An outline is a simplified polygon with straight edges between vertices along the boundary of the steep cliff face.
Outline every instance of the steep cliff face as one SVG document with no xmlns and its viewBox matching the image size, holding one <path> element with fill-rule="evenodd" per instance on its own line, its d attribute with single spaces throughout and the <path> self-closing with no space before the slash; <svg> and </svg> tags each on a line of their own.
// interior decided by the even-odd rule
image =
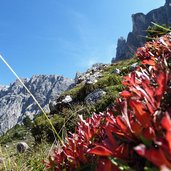
<svg viewBox="0 0 171 171">
<path fill-rule="evenodd" d="M 0 134 L 2 134 L 22 120 L 25 115 L 27 115 L 31 118 L 36 114 L 40 112 L 37 106 L 31 97 L 26 91 L 23 86 L 18 82 L 20 81 L 16 81 L 8 87 L 2 86 L 0 86 Z M 65 78 L 62 76 L 52 75 L 46 76 L 48 75 L 36 75 L 29 79 L 22 79 L 25 84 L 35 97 L 43 108 L 44 108 L 46 112 L 49 112 L 49 106 L 48 104 L 56 99 L 61 93 L 69 88 L 69 87 L 73 82 L 73 80 Z"/>
<path fill-rule="evenodd" d="M 129 33 L 126 40 L 122 38 L 119 38 L 118 41 L 116 52 L 116 56 L 113 60 L 112 58 L 112 62 L 119 60 L 130 58 L 134 53 L 137 48 L 142 46 L 145 42 L 146 30 L 151 24 L 151 22 L 157 23 L 160 24 L 166 24 L 171 25 L 171 0 L 166 0 L 166 1 L 165 5 L 157 9 L 155 9 L 146 14 L 146 15 L 142 13 L 133 14 L 132 16 L 132 20 L 133 26 L 132 32 Z"/>
</svg>

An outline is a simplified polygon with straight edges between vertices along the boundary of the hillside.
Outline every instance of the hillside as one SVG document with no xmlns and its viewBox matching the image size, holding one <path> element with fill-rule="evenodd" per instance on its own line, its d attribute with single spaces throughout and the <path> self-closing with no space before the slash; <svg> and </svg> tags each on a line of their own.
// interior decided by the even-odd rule
<svg viewBox="0 0 171 171">
<path fill-rule="evenodd" d="M 141 29 L 147 29 L 146 25 L 150 24 L 150 20 L 157 21 L 161 17 L 164 24 L 170 23 L 170 6 L 171 0 L 166 0 L 166 4 L 161 8 L 153 10 L 146 15 L 140 13 L 133 15 L 133 31 L 129 33 L 127 41 L 122 38 L 118 41 L 118 49 L 117 53 L 122 53 L 110 64 L 97 63 L 83 73 L 77 72 L 74 80 L 54 75 L 37 75 L 23 81 L 44 109 L 45 113 L 41 112 L 31 97 L 25 90 L 23 86 L 17 81 L 9 86 L 0 85 L 0 119 L 1 123 L 0 132 L 0 170 L 5 171 L 43 171 L 47 170 L 52 171 L 151 171 L 169 171 L 171 168 L 171 78 L 171 36 L 170 29 L 156 24 L 150 27 L 148 34 L 151 36 L 149 41 L 141 39 L 137 35 L 143 33 Z M 137 51 L 132 57 L 129 49 L 130 47 Z M 27 145 L 23 149 L 17 145 L 22 143 Z M 129 37 L 135 43 L 131 44 Z"/>
<path fill-rule="evenodd" d="M 46 170 L 45 167 L 49 170 L 100 170 L 107 171 L 120 170 L 127 171 L 162 170 L 163 168 L 170 169 L 170 127 L 171 123 L 170 114 L 171 105 L 170 92 L 170 49 L 171 45 L 170 43 L 171 35 L 168 34 L 151 42 L 147 42 L 144 47 L 138 49 L 135 57 L 109 65 L 97 64 L 84 73 L 77 73 L 75 81 L 76 85 L 61 94 L 55 103 L 51 104 L 51 113 L 46 114 L 55 128 L 60 139 L 54 133 L 49 122 L 43 114 L 38 114 L 32 122 L 27 118 L 23 123 L 8 131 L 0 140 L 2 147 L 3 164 L 1 166 L 2 170 L 9 169 L 17 170 L 17 167 L 27 170 L 36 170 L 41 171 Z M 15 152 L 15 145 L 22 140 L 29 144 L 31 149 L 21 154 Z M 97 93 L 100 89 L 104 93 Z M 41 161 L 45 159 L 45 166 Z M 98 76 L 94 80 L 94 75 Z M 6 160 L 11 160 L 8 164 Z"/>
<path fill-rule="evenodd" d="M 118 62 L 114 64 L 107 65 L 103 64 L 97 64 L 89 69 L 85 73 L 79 74 L 79 77 L 87 74 L 92 72 L 92 68 L 96 68 L 100 74 L 99 78 L 96 77 L 96 82 L 87 84 L 88 81 L 91 81 L 88 79 L 77 83 L 74 87 L 69 90 L 62 93 L 58 98 L 55 104 L 55 106 L 51 107 L 51 114 L 48 114 L 48 116 L 54 125 L 56 129 L 60 134 L 61 137 L 65 136 L 67 130 L 73 131 L 79 116 L 77 115 L 82 114 L 86 117 L 91 116 L 91 112 L 99 112 L 104 110 L 108 106 L 112 105 L 118 95 L 124 88 L 121 83 L 122 77 L 129 72 L 134 70 L 137 64 L 137 58 L 133 58 L 128 60 Z M 24 125 L 17 125 L 11 129 L 4 135 L 0 138 L 0 142 L 2 146 L 2 156 L 7 157 L 6 155 L 10 153 L 12 154 L 11 159 L 11 167 L 15 168 L 15 162 L 18 166 L 20 161 L 26 162 L 25 166 L 28 170 L 32 167 L 37 170 L 45 169 L 43 165 L 39 162 L 48 156 L 44 151 L 47 151 L 51 146 L 51 144 L 54 140 L 54 135 L 51 129 L 49 124 L 44 115 L 41 114 L 36 116 L 33 122 L 29 121 L 30 120 L 24 121 Z M 31 152 L 29 152 L 22 154 L 16 154 L 16 144 L 21 141 L 27 142 L 31 148 Z M 92 92 L 99 90 L 106 92 L 101 96 L 96 96 L 95 101 L 91 100 L 86 100 Z M 71 102 L 64 103 L 67 96 L 73 97 Z M 77 80 L 78 72 L 75 80 L 79 81 Z M 39 146 L 40 142 L 42 144 L 40 148 Z M 27 155 L 27 161 L 24 159 Z M 92 78 L 94 74 L 90 74 Z M 63 105 L 60 105 L 63 100 Z M 49 144 L 44 142 L 51 142 Z M 101 65 L 100 70 L 98 69 Z M 94 99 L 93 97 L 89 99 Z M 8 146 L 8 148 L 5 147 Z"/>
</svg>

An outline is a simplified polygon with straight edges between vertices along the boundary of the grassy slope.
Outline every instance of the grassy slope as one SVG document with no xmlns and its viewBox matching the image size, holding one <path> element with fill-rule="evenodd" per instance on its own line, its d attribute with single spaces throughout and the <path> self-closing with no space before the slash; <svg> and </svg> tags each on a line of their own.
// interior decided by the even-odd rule
<svg viewBox="0 0 171 171">
<path fill-rule="evenodd" d="M 74 105 L 69 108 L 63 108 L 62 113 L 53 115 L 48 115 L 57 130 L 62 132 L 60 134 L 62 137 L 65 136 L 66 131 L 69 130 L 74 131 L 74 127 L 77 119 L 78 114 L 84 114 L 85 117 L 90 115 L 93 112 L 98 112 L 102 111 L 114 101 L 118 95 L 123 89 L 121 82 L 123 76 L 130 72 L 130 65 L 138 61 L 136 58 L 131 58 L 131 59 L 115 63 L 104 69 L 102 73 L 103 77 L 99 79 L 97 83 L 91 86 L 86 87 L 86 85 L 80 84 L 68 91 L 63 93 L 63 95 L 70 95 L 77 101 Z M 42 160 L 47 157 L 52 143 L 47 143 L 47 141 L 53 142 L 54 138 L 48 123 L 42 114 L 36 117 L 36 118 L 33 124 L 30 128 L 26 128 L 23 126 L 16 126 L 10 130 L 4 135 L 0 138 L 1 148 L 0 155 L 3 159 L 3 161 L 0 165 L 0 170 L 19 170 L 28 171 L 32 170 L 41 171 L 45 170 Z M 85 98 L 87 94 L 98 88 L 104 89 L 108 93 L 95 105 L 88 106 L 83 103 L 83 99 Z M 21 154 L 17 154 L 15 147 L 18 141 L 24 141 L 28 143 L 31 148 L 28 152 Z M 121 70 L 121 74 L 119 75 L 113 74 L 113 71 L 117 68 Z M 31 128 L 34 138 L 33 137 L 30 131 Z M 3 145 L 8 145 L 8 148 Z M 35 139 L 37 135 L 36 142 Z"/>
</svg>

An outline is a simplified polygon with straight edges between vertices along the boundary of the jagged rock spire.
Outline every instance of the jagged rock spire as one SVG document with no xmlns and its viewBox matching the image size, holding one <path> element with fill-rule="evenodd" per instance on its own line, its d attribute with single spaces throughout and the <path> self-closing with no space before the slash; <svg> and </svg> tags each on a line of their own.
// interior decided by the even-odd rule
<svg viewBox="0 0 171 171">
<path fill-rule="evenodd" d="M 116 56 L 114 60 L 111 61 L 114 62 L 118 60 L 124 59 L 132 57 L 132 55 L 136 50 L 139 47 L 143 46 L 146 40 L 145 38 L 146 34 L 145 29 L 146 31 L 150 24 L 151 26 L 151 22 L 157 23 L 163 25 L 163 24 L 170 25 L 171 25 L 171 0 L 165 0 L 165 5 L 156 9 L 153 10 L 146 14 L 146 15 L 142 13 L 139 13 L 132 15 L 133 27 L 133 31 L 128 34 L 127 39 L 124 43 L 124 41 L 118 41 L 121 42 L 117 45 Z"/>
<path fill-rule="evenodd" d="M 171 0 L 166 0 L 166 5 L 170 5 L 171 4 Z"/>
<path fill-rule="evenodd" d="M 25 116 L 30 116 L 28 117 L 33 118 L 36 114 L 40 113 L 40 112 L 37 106 L 34 102 L 30 95 L 25 91 L 24 87 L 20 85 L 17 79 L 16 82 L 15 82 L 8 87 L 3 87 L 2 89 L 0 85 L 0 135 L 1 135 L 14 126 L 18 123 L 21 123 Z M 29 79 L 24 79 L 24 83 L 33 94 L 38 101 L 40 105 L 44 108 L 45 112 L 49 113 L 50 111 L 49 107 L 50 102 L 55 102 L 57 97 L 63 92 L 66 90 L 74 83 L 73 80 L 56 75 L 35 75 Z"/>
</svg>

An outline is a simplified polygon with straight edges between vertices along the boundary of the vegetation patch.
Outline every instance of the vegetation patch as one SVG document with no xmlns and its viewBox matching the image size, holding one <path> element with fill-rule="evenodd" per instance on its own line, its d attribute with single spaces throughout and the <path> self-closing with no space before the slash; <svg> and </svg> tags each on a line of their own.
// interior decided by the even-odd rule
<svg viewBox="0 0 171 171">
<path fill-rule="evenodd" d="M 168 34 L 155 41 L 146 43 L 144 47 L 138 49 L 136 55 L 141 61 L 141 65 L 124 77 L 122 84 L 126 87 L 125 88 L 116 99 L 114 105 L 99 114 L 95 113 L 89 117 L 84 119 L 83 115 L 79 115 L 80 119 L 77 124 L 76 131 L 65 138 L 64 143 L 54 150 L 54 154 L 49 158 L 49 162 L 46 162 L 46 168 L 54 170 L 80 170 L 84 167 L 88 167 L 88 170 L 106 171 L 121 170 L 140 170 L 138 171 L 149 170 L 163 169 L 170 170 L 171 168 L 171 164 L 170 160 L 171 152 L 171 99 L 169 98 L 171 95 L 171 85 L 170 87 L 171 71 L 170 65 L 171 59 L 171 40 L 171 35 Z"/>
</svg>

